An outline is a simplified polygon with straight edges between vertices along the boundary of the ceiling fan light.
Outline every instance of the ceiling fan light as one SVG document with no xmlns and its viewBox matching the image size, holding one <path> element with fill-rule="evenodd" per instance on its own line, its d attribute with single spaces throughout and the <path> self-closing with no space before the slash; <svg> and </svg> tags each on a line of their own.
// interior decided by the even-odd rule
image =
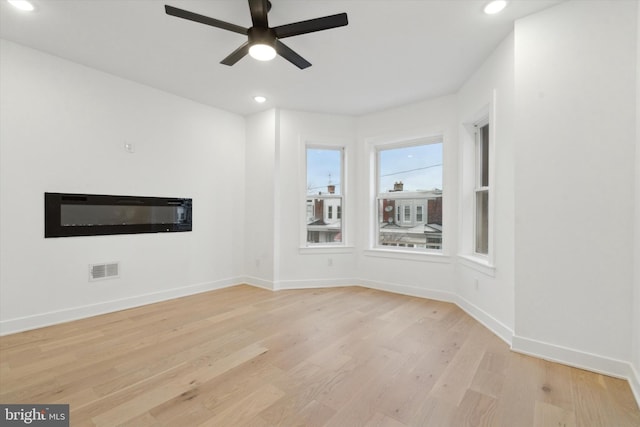
<svg viewBox="0 0 640 427">
<path fill-rule="evenodd" d="M 8 4 L 9 3 L 16 8 L 23 11 L 32 11 L 34 10 L 34 6 L 29 1 L 25 0 L 8 0 Z"/>
<path fill-rule="evenodd" d="M 505 0 L 494 0 L 487 4 L 484 9 L 484 13 L 491 15 L 496 14 L 502 11 L 507 5 L 507 1 Z"/>
<path fill-rule="evenodd" d="M 266 44 L 254 44 L 250 47 L 249 52 L 250 56 L 257 60 L 264 61 L 268 61 L 274 59 L 276 55 L 276 51 L 273 47 Z"/>
</svg>

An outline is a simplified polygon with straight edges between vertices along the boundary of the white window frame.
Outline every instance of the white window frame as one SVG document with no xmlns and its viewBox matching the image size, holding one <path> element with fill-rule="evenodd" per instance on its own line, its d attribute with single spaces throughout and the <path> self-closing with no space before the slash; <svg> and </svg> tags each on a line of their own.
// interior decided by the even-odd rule
<svg viewBox="0 0 640 427">
<path fill-rule="evenodd" d="M 403 218 L 402 222 L 406 224 L 409 223 L 409 225 L 412 221 L 411 208 L 411 204 L 403 204 L 403 210 L 404 210 L 403 214 Z"/>
<path fill-rule="evenodd" d="M 495 177 L 496 127 L 495 123 L 496 95 L 494 90 L 492 101 L 484 106 L 469 120 L 461 124 L 460 136 L 460 180 L 461 184 L 460 203 L 460 240 L 458 258 L 461 264 L 487 275 L 495 278 L 495 258 L 494 243 L 496 232 L 494 217 L 495 208 Z M 479 143 L 477 135 L 480 128 L 488 123 L 489 127 L 488 185 L 486 189 L 488 193 L 488 254 L 476 253 L 476 235 L 477 213 L 476 198 L 477 190 L 484 190 L 478 184 L 480 176 L 478 144 Z"/>
<path fill-rule="evenodd" d="M 425 218 L 425 206 L 420 204 L 415 206 L 416 212 L 415 211 L 416 219 L 416 223 L 425 223 L 424 216 Z M 417 211 L 421 210 L 420 211 L 420 212 Z"/>
<path fill-rule="evenodd" d="M 440 249 L 423 248 L 410 246 L 386 246 L 379 243 L 380 230 L 379 208 L 382 199 L 401 201 L 406 200 L 410 203 L 410 199 L 424 199 L 426 206 L 431 198 L 440 197 L 444 194 L 444 188 L 441 194 L 436 194 L 431 191 L 409 192 L 382 192 L 379 186 L 380 152 L 383 151 L 425 145 L 441 143 L 443 147 L 443 188 L 445 184 L 445 147 L 443 134 L 439 134 L 409 139 L 402 141 L 387 142 L 372 145 L 374 166 L 372 176 L 372 186 L 373 190 L 370 243 L 370 252 L 378 252 L 382 251 L 390 253 L 395 252 L 402 254 L 431 255 L 442 257 L 446 252 L 446 233 L 444 228 L 442 234 L 442 243 Z M 404 204 L 396 204 L 395 221 L 405 223 L 405 217 Z M 411 217 L 413 221 L 414 206 L 409 204 Z M 428 215 L 424 207 L 424 216 Z M 420 224 L 426 224 L 425 220 Z M 443 219 L 445 214 L 443 210 Z"/>
<path fill-rule="evenodd" d="M 300 249 L 338 249 L 347 247 L 347 225 L 345 220 L 347 215 L 347 208 L 345 203 L 347 202 L 347 186 L 346 175 L 347 153 L 345 144 L 320 143 L 316 143 L 306 142 L 303 147 L 302 163 L 301 174 L 303 178 L 301 180 L 304 194 L 303 196 L 304 204 L 303 208 L 305 212 L 300 227 Z M 340 194 L 321 194 L 319 195 L 307 194 L 307 155 L 308 149 L 312 149 L 334 151 L 340 151 L 340 177 L 338 177 L 340 185 Z M 313 199 L 332 200 L 340 200 L 340 204 L 341 238 L 341 242 L 322 242 L 316 243 L 307 241 L 307 200 Z M 337 214 L 337 209 L 331 213 Z M 332 180 L 337 178 L 332 176 Z"/>
</svg>

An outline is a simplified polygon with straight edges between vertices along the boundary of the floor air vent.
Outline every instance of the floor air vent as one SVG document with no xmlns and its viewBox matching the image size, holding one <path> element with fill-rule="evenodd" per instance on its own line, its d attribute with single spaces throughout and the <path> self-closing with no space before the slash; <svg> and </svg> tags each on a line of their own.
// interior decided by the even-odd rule
<svg viewBox="0 0 640 427">
<path fill-rule="evenodd" d="M 89 280 L 92 281 L 101 280 L 119 277 L 119 263 L 94 264 L 89 266 Z"/>
</svg>

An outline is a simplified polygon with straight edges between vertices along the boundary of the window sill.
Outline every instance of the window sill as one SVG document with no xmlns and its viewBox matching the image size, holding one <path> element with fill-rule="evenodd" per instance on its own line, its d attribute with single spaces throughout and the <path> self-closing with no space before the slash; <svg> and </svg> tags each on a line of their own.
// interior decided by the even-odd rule
<svg viewBox="0 0 640 427">
<path fill-rule="evenodd" d="M 473 269 L 486 275 L 491 277 L 495 277 L 495 271 L 496 269 L 494 265 L 489 263 L 486 259 L 471 255 L 458 255 L 458 260 L 460 264 L 466 267 Z"/>
<path fill-rule="evenodd" d="M 298 250 L 299 254 L 303 255 L 323 253 L 321 254 L 350 254 L 355 252 L 355 248 L 351 246 L 332 246 L 329 245 L 325 246 L 314 246 L 300 247 Z"/>
<path fill-rule="evenodd" d="M 450 256 L 435 252 L 422 252 L 402 250 L 397 250 L 381 249 L 375 248 L 377 249 L 369 249 L 364 251 L 365 256 L 377 257 L 391 259 L 408 260 L 424 262 L 447 263 L 451 263 L 451 258 Z"/>
</svg>

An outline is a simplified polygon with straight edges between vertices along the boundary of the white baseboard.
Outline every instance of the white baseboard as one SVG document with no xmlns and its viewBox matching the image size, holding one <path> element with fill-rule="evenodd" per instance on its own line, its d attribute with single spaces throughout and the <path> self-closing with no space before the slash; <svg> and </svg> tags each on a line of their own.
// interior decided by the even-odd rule
<svg viewBox="0 0 640 427">
<path fill-rule="evenodd" d="M 504 341 L 511 346 L 511 340 L 514 332 L 507 326 L 467 300 L 451 292 L 445 291 L 427 289 L 388 283 L 359 279 L 360 286 L 401 294 L 436 300 L 455 304 L 469 315 L 482 324 Z"/>
<path fill-rule="evenodd" d="M 512 341 L 512 349 L 513 351 L 551 361 L 619 378 L 626 379 L 631 383 L 633 375 L 633 368 L 629 362 L 610 358 L 605 356 L 590 353 L 561 346 L 543 342 L 515 335 Z"/>
<path fill-rule="evenodd" d="M 630 386 L 636 400 L 639 410 L 640 408 L 640 372 L 631 364 L 631 375 L 628 379 Z"/>
<path fill-rule="evenodd" d="M 456 295 L 454 300 L 455 304 L 472 317 L 487 328 L 504 341 L 507 345 L 512 346 L 513 330 L 506 325 L 495 318 L 488 313 L 460 296 Z"/>
<path fill-rule="evenodd" d="M 359 286 L 390 292 L 405 295 L 437 300 L 439 301 L 455 303 L 456 295 L 447 291 L 429 289 L 404 285 L 361 279 L 356 279 L 355 284 Z"/>
<path fill-rule="evenodd" d="M 239 278 L 229 278 L 216 281 L 202 283 L 176 288 L 115 300 L 81 306 L 55 311 L 34 315 L 0 321 L 0 336 L 11 334 L 80 319 L 159 302 L 232 286 L 242 282 Z"/>
<path fill-rule="evenodd" d="M 315 279 L 301 280 L 281 280 L 277 282 L 276 289 L 309 289 L 326 288 L 352 286 L 358 286 L 358 280 L 351 278 L 346 278 L 342 279 L 325 279 L 319 280 Z"/>
<path fill-rule="evenodd" d="M 241 281 L 238 283 L 244 283 L 256 287 L 273 291 L 277 289 L 273 281 L 259 278 L 251 276 L 244 276 L 238 279 Z"/>
</svg>

